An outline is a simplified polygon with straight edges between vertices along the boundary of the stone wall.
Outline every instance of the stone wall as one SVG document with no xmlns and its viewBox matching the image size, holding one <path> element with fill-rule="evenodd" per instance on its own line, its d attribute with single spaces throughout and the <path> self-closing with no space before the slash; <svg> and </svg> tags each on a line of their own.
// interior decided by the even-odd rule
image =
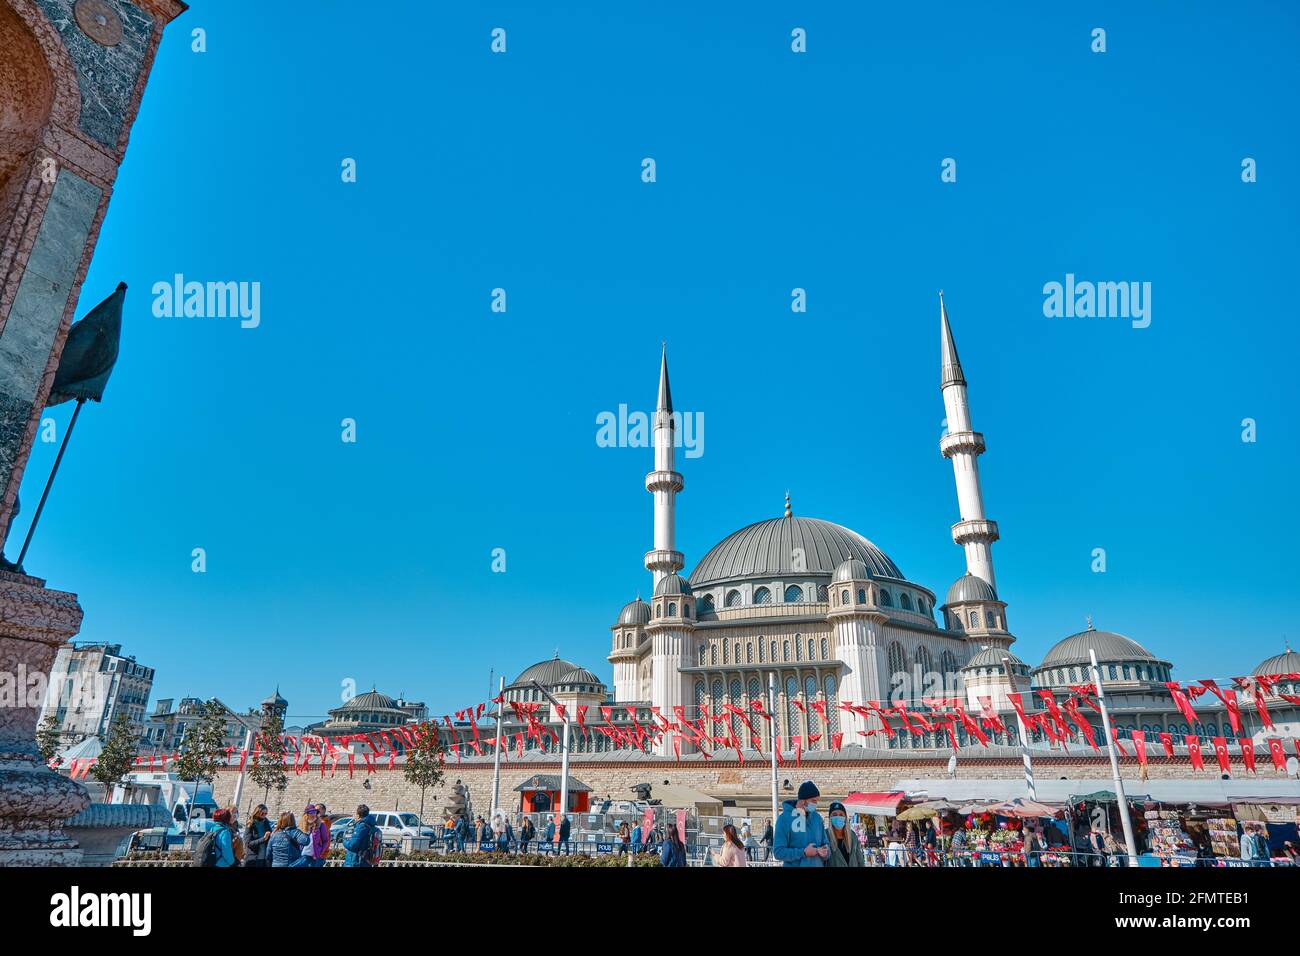
<svg viewBox="0 0 1300 956">
<path fill-rule="evenodd" d="M 762 762 L 710 761 L 584 761 L 576 757 L 570 763 L 570 775 L 591 787 L 593 799 L 632 799 L 631 785 L 644 782 L 689 787 L 742 806 L 765 807 L 770 799 L 770 765 Z M 274 814 L 284 809 L 299 813 L 308 802 L 324 800 L 331 813 L 348 812 L 363 802 L 375 810 L 419 810 L 420 794 L 404 780 L 400 764 L 390 771 L 385 765 L 368 774 L 360 758 L 350 779 L 345 764 L 323 777 L 317 766 L 297 777 L 290 769 L 288 789 L 282 794 L 272 793 L 266 802 Z M 814 779 L 823 794 L 823 803 L 854 791 L 890 790 L 901 779 L 947 776 L 947 754 L 937 758 L 902 759 L 820 760 L 806 757 L 798 768 L 790 762 L 778 769 L 778 782 Z M 484 812 L 490 803 L 493 767 L 490 759 L 448 764 L 443 784 L 426 792 L 425 819 L 437 819 L 452 786 L 459 778 L 469 790 L 475 812 Z M 1034 770 L 1039 779 L 1065 777 L 1097 780 L 1097 789 L 1108 789 L 1111 781 L 1109 762 L 1103 757 L 1035 755 Z M 1007 778 L 1009 796 L 1019 794 L 1024 771 L 1019 757 L 981 757 L 962 755 L 958 778 Z M 501 773 L 502 804 L 513 809 L 520 805 L 513 788 L 536 773 L 559 774 L 558 760 L 530 759 L 503 762 Z M 1149 775 L 1154 779 L 1189 778 L 1196 776 L 1183 756 L 1171 762 L 1152 756 Z M 219 804 L 230 801 L 238 774 L 234 768 L 220 774 L 213 787 Z M 251 804 L 264 800 L 262 791 L 246 779 L 240 810 L 243 817 Z M 1135 772 L 1125 767 L 1126 780 Z"/>
</svg>

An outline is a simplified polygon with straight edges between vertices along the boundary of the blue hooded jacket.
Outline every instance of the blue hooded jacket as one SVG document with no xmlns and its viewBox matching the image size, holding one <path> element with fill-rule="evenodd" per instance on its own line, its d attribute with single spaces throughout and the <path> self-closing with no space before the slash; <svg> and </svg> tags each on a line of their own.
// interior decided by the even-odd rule
<svg viewBox="0 0 1300 956">
<path fill-rule="evenodd" d="M 825 825 L 817 812 L 797 811 L 793 800 L 787 800 L 775 826 L 773 849 L 773 854 L 785 867 L 822 867 L 827 862 L 818 856 L 805 856 L 805 848 L 810 845 L 819 847 L 829 846 Z"/>
<path fill-rule="evenodd" d="M 349 833 L 344 841 L 344 847 L 346 851 L 344 867 L 368 867 L 373 864 L 369 857 L 376 826 L 374 815 L 368 815 L 354 822 Z"/>
</svg>

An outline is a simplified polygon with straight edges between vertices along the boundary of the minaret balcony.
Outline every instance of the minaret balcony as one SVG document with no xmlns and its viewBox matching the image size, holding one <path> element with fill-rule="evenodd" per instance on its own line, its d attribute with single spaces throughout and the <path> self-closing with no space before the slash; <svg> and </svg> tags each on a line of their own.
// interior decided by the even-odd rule
<svg viewBox="0 0 1300 956">
<path fill-rule="evenodd" d="M 977 542 L 990 543 L 999 539 L 999 531 L 996 521 L 984 519 L 974 519 L 956 523 L 952 527 L 952 535 L 955 543 L 963 546 L 968 543 Z"/>
<path fill-rule="evenodd" d="M 661 570 L 667 572 L 674 572 L 684 568 L 684 553 L 675 550 L 658 549 L 649 551 L 645 555 L 645 567 L 651 571 Z"/>
<path fill-rule="evenodd" d="M 985 440 L 982 433 L 971 431 L 950 432 L 941 438 L 939 447 L 943 457 L 950 458 L 957 453 L 966 453 L 976 455 L 983 454 L 986 449 Z"/>
<path fill-rule="evenodd" d="M 674 471 L 662 471 L 656 470 L 648 473 L 645 480 L 646 491 L 653 492 L 666 491 L 681 492 L 684 486 L 684 479 L 681 473 Z"/>
</svg>

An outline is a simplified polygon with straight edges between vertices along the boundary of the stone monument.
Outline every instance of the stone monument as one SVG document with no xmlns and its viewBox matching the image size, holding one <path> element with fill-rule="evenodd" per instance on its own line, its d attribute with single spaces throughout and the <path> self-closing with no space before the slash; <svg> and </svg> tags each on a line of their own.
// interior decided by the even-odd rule
<svg viewBox="0 0 1300 956">
<path fill-rule="evenodd" d="M 178 0 L 0 0 L 0 543 L 9 536 L 19 485 L 60 361 L 62 350 L 163 29 L 187 7 Z M 90 803 L 84 788 L 42 766 L 33 740 L 41 701 L 26 699 L 0 709 L 0 865 L 75 865 L 81 861 L 81 850 L 63 831 L 64 821 Z M 32 675 L 48 675 L 57 647 L 78 633 L 83 613 L 74 594 L 47 588 L 43 579 L 11 570 L 0 570 L 0 670 L 30 687 Z"/>
</svg>

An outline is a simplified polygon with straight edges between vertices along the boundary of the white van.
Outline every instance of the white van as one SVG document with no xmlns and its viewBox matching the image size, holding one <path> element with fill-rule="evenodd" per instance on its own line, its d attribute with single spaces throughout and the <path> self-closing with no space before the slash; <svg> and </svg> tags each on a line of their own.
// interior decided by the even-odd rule
<svg viewBox="0 0 1300 956">
<path fill-rule="evenodd" d="M 380 832 L 382 843 L 386 846 L 399 846 L 403 837 L 416 836 L 435 838 L 436 834 L 434 828 L 424 825 L 417 814 L 412 812 L 380 811 L 371 810 L 371 814 Z M 331 838 L 333 842 L 341 842 L 355 821 L 354 817 L 348 816 L 334 821 L 331 827 Z"/>
</svg>

